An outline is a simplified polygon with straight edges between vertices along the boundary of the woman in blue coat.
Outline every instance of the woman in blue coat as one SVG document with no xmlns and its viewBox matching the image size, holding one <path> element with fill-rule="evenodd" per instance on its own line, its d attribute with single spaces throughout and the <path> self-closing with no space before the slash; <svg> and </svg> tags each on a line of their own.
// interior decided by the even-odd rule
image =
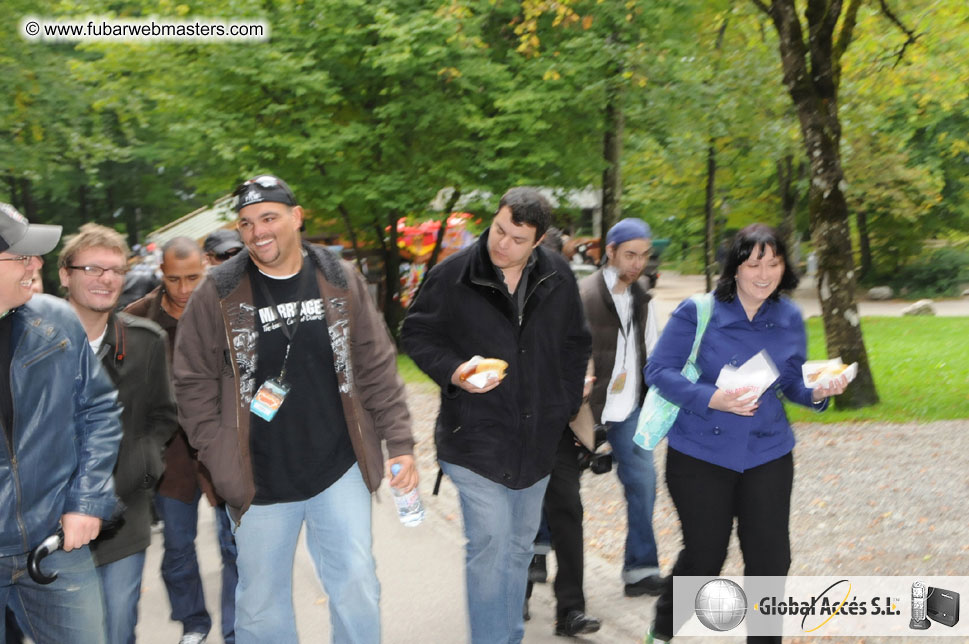
<svg viewBox="0 0 969 644">
<path fill-rule="evenodd" d="M 680 374 L 693 346 L 697 324 L 697 306 L 689 299 L 679 305 L 666 326 L 644 371 L 646 383 L 682 408 L 668 434 L 666 482 L 681 523 L 684 545 L 673 568 L 673 576 L 717 576 L 724 562 L 735 516 L 747 576 L 785 576 L 790 564 L 789 514 L 793 475 L 792 450 L 795 440 L 780 397 L 820 411 L 827 407 L 828 396 L 842 393 L 848 381 L 842 376 L 828 386 L 811 389 L 804 386 L 801 368 L 806 359 L 806 334 L 800 309 L 779 293 L 796 288 L 799 279 L 787 261 L 786 245 L 773 228 L 755 223 L 741 230 L 733 241 L 715 290 L 711 317 L 697 354 L 698 380 L 695 384 Z M 781 375 L 759 399 L 745 396 L 751 389 L 723 390 L 714 385 L 723 366 L 739 366 L 762 350 L 766 350 Z M 670 640 L 674 632 L 672 575 L 656 606 L 656 616 L 648 640 Z"/>
</svg>

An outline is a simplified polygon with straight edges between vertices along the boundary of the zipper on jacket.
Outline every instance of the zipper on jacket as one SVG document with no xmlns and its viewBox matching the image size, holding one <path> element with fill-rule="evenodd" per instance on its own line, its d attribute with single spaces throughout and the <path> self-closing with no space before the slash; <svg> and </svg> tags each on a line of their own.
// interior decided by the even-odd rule
<svg viewBox="0 0 969 644">
<path fill-rule="evenodd" d="M 242 455 L 241 445 L 239 441 L 239 410 L 241 403 L 241 397 L 239 391 L 239 376 L 237 363 L 232 352 L 232 343 L 229 330 L 230 328 L 229 322 L 226 318 L 226 314 L 222 304 L 222 300 L 219 300 L 219 308 L 222 319 L 229 355 L 230 366 L 233 372 L 234 392 L 236 400 L 236 404 L 234 412 L 236 416 L 236 422 L 235 424 L 237 445 Z M 232 521 L 236 523 L 236 530 L 241 524 L 241 519 L 245 509 L 241 507 L 238 520 L 233 519 L 231 513 L 227 513 Z"/>
<path fill-rule="evenodd" d="M 22 342 L 22 338 L 11 351 L 11 370 L 9 381 L 11 388 L 11 400 L 13 404 L 11 414 L 11 426 L 8 432 L 4 432 L 7 438 L 10 453 L 11 473 L 15 488 L 15 516 L 21 536 L 23 553 L 30 549 L 26 525 L 22 516 L 23 499 L 22 486 L 19 474 L 19 463 L 14 448 L 14 430 L 17 420 L 17 414 L 16 401 L 12 395 L 13 380 L 12 373 L 14 357 L 17 349 Z M 66 346 L 67 341 L 65 339 L 49 351 L 45 352 L 30 363 L 31 365 L 60 347 Z"/>
<path fill-rule="evenodd" d="M 529 285 L 528 290 L 524 299 L 522 307 L 517 316 L 519 329 L 523 324 L 524 309 L 529 300 L 540 285 L 558 273 L 554 269 L 553 271 L 541 277 L 535 282 Z M 481 280 L 471 277 L 470 282 L 479 286 L 494 288 L 503 294 L 507 292 L 507 288 L 503 291 L 500 284 L 496 282 L 488 280 Z M 512 299 L 514 294 L 508 294 L 508 299 Z"/>
<path fill-rule="evenodd" d="M 29 544 L 27 538 L 27 530 L 22 515 L 22 487 L 19 472 L 19 464 L 15 455 L 11 454 L 11 473 L 15 483 L 16 503 L 15 515 L 22 539 L 23 552 L 29 551 Z"/>
<path fill-rule="evenodd" d="M 516 309 L 517 307 L 514 301 L 514 295 L 507 292 L 507 287 L 503 284 L 499 284 L 498 282 L 487 280 L 479 280 L 474 278 L 470 278 L 471 283 L 476 285 L 493 289 L 510 301 L 512 305 L 512 309 Z M 520 330 L 523 318 L 523 311 L 518 311 L 517 318 L 517 326 Z"/>
<path fill-rule="evenodd" d="M 23 366 L 28 367 L 33 365 L 57 350 L 61 350 L 67 347 L 68 341 L 67 339 L 63 339 L 47 351 L 35 356 L 29 362 L 25 362 Z"/>
</svg>

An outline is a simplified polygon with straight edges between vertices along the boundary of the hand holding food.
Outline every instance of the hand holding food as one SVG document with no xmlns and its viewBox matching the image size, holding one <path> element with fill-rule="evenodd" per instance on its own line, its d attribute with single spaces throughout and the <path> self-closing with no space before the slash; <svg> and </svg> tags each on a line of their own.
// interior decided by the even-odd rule
<svg viewBox="0 0 969 644">
<path fill-rule="evenodd" d="M 490 372 L 496 373 L 498 380 L 504 379 L 508 363 L 504 360 L 492 358 L 485 358 L 475 357 L 479 358 L 473 369 L 469 369 L 460 375 L 462 380 L 467 380 L 475 375 L 482 374 L 487 374 Z"/>
<path fill-rule="evenodd" d="M 478 356 L 474 356 L 468 361 L 459 366 L 452 375 L 451 383 L 471 393 L 485 393 L 498 385 L 505 376 L 508 363 L 503 360 Z"/>
<path fill-rule="evenodd" d="M 857 374 L 857 362 L 846 366 L 839 357 L 831 360 L 821 361 L 806 361 L 802 367 L 802 375 L 805 386 L 812 389 L 829 386 L 834 381 L 842 377 L 846 380 L 845 384 L 852 381 Z"/>
</svg>

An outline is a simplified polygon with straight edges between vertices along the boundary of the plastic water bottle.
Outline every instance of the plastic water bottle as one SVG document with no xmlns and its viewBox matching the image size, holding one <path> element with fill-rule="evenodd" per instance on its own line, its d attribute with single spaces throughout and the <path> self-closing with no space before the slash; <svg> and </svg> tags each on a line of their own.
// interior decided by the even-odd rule
<svg viewBox="0 0 969 644">
<path fill-rule="evenodd" d="M 400 521 L 404 526 L 411 527 L 419 525 L 424 519 L 424 509 L 421 500 L 418 487 L 415 486 L 410 492 L 405 492 L 391 485 L 390 489 L 394 499 Z M 391 468 L 391 472 L 393 476 L 397 475 L 401 468 L 400 464 L 394 464 Z"/>
</svg>

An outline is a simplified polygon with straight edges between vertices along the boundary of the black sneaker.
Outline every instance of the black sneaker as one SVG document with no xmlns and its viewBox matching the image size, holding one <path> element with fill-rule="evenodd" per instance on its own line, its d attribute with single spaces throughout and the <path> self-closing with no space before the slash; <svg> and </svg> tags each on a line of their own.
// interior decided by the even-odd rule
<svg viewBox="0 0 969 644">
<path fill-rule="evenodd" d="M 546 555 L 537 554 L 533 556 L 528 568 L 528 581 L 535 583 L 546 583 L 547 577 Z"/>
<path fill-rule="evenodd" d="M 589 616 L 579 610 L 573 610 L 568 612 L 565 618 L 556 621 L 555 636 L 574 636 L 582 634 L 589 634 L 597 632 L 601 626 L 600 620 Z"/>
<path fill-rule="evenodd" d="M 659 574 L 655 574 L 644 578 L 637 582 L 625 585 L 624 592 L 627 597 L 636 597 L 645 595 L 654 596 L 658 596 L 662 594 L 667 580 Z"/>
</svg>

